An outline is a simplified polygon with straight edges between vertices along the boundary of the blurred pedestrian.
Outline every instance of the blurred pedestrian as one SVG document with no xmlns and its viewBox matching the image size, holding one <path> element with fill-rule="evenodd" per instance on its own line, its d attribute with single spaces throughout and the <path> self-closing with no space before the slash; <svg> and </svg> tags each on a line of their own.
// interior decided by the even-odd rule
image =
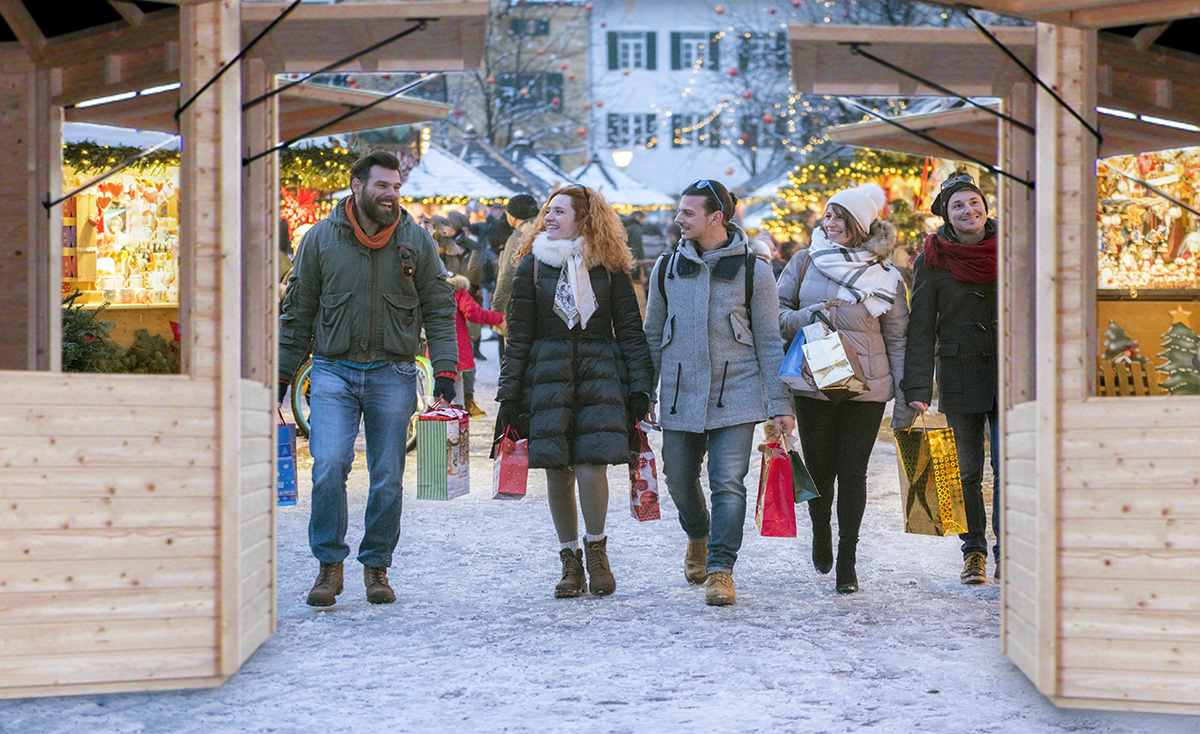
<svg viewBox="0 0 1200 734">
<path fill-rule="evenodd" d="M 506 210 L 507 222 L 513 229 L 499 257 L 496 288 L 492 301 L 493 310 L 506 314 L 511 295 L 516 262 L 516 255 L 522 240 L 532 228 L 534 219 L 538 216 L 539 206 L 533 196 L 526 194 L 519 194 L 509 199 Z M 507 336 L 502 332 L 502 338 L 498 348 L 501 361 L 503 361 L 507 345 Z"/>
</svg>

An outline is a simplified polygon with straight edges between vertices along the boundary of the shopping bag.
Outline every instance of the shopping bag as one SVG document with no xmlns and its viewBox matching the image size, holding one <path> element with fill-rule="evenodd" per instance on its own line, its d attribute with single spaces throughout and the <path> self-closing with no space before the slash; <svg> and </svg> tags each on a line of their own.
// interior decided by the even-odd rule
<svg viewBox="0 0 1200 734">
<path fill-rule="evenodd" d="M 418 481 L 417 499 L 448 500 L 467 494 L 469 490 L 469 413 L 439 400 L 420 414 L 417 421 Z"/>
<path fill-rule="evenodd" d="M 658 500 L 658 482 L 655 458 L 648 441 L 648 431 L 658 429 L 654 425 L 645 421 L 637 421 L 634 431 L 630 431 L 630 454 L 629 465 L 630 487 L 630 507 L 632 516 L 641 522 L 660 519 L 660 506 Z"/>
<path fill-rule="evenodd" d="M 517 434 L 511 429 L 507 429 L 494 448 L 493 483 L 493 499 L 518 499 L 525 496 L 528 476 L 528 440 L 515 438 Z"/>
<path fill-rule="evenodd" d="M 784 357 L 779 373 L 780 380 L 792 389 L 814 391 L 818 389 L 814 381 L 812 373 L 804 359 L 803 346 L 805 342 L 803 330 L 795 336 Z"/>
<path fill-rule="evenodd" d="M 768 443 L 763 446 L 763 450 L 758 493 L 755 515 L 756 524 L 762 536 L 769 537 L 797 537 L 793 483 L 792 462 L 786 450 L 779 443 Z"/>
<path fill-rule="evenodd" d="M 944 414 L 921 415 L 921 426 L 894 430 L 894 436 L 900 473 L 901 497 L 905 528 L 908 533 L 945 536 L 967 532 L 967 522 L 955 441 L 952 429 L 947 426 Z"/>
<path fill-rule="evenodd" d="M 277 505 L 282 506 L 296 505 L 298 494 L 298 472 L 296 462 L 297 453 L 296 442 L 296 424 L 286 424 L 280 411 L 277 435 Z"/>
<path fill-rule="evenodd" d="M 818 312 L 816 316 L 821 322 L 804 327 L 805 342 L 801 348 L 817 388 L 833 402 L 841 402 L 866 391 L 866 385 L 856 352 L 837 332 L 824 314 Z"/>
<path fill-rule="evenodd" d="M 819 498 L 819 492 L 800 455 L 794 448 L 795 440 L 790 435 L 783 437 L 788 448 L 788 455 L 791 465 L 794 502 L 799 503 Z"/>
</svg>

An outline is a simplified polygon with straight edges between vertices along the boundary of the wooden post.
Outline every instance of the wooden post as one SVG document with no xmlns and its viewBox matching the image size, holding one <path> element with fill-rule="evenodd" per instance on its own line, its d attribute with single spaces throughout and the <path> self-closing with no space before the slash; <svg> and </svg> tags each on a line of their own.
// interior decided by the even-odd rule
<svg viewBox="0 0 1200 734">
<path fill-rule="evenodd" d="M 241 159 L 241 76 L 236 69 L 225 74 L 198 97 L 184 113 L 179 123 L 183 138 L 181 164 L 181 239 L 185 289 L 181 291 L 181 324 L 184 335 L 184 371 L 198 380 L 213 380 L 217 392 L 218 510 L 219 617 L 218 656 L 221 675 L 232 675 L 239 664 L 240 559 L 241 343 Z M 240 0 L 217 0 L 181 6 L 181 100 L 188 100 L 240 50 Z"/>
<path fill-rule="evenodd" d="M 1095 282 L 1095 162 L 1098 144 L 1094 136 L 1050 95 L 1039 90 L 1037 105 L 1037 316 L 1037 557 L 1038 670 L 1035 682 L 1042 693 L 1055 697 L 1060 691 L 1061 646 L 1060 615 L 1060 466 L 1062 405 L 1068 402 L 1082 402 L 1090 392 L 1094 360 L 1086 346 L 1094 314 L 1088 314 Z M 1096 32 L 1039 23 L 1037 61 L 1038 75 L 1056 90 L 1067 105 L 1095 126 L 1096 72 Z"/>
</svg>

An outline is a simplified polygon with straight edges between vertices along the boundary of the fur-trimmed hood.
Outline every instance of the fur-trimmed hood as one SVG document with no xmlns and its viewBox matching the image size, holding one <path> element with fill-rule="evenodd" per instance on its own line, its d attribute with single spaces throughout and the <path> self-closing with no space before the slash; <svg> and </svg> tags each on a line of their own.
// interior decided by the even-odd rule
<svg viewBox="0 0 1200 734">
<path fill-rule="evenodd" d="M 899 243 L 897 230 L 893 224 L 884 220 L 876 220 L 871 226 L 867 239 L 862 248 L 883 259 L 889 258 Z M 823 230 L 818 226 L 813 229 L 811 237 L 811 244 L 821 248 L 837 246 L 828 240 Z"/>
<path fill-rule="evenodd" d="M 544 231 L 537 234 L 532 243 L 532 254 L 539 260 L 549 266 L 560 268 L 564 265 L 569 257 L 582 252 L 584 256 L 584 264 L 588 269 L 593 268 L 595 264 L 588 255 L 583 238 L 579 237 L 572 240 L 557 239 L 553 240 L 548 238 L 547 233 Z"/>
</svg>

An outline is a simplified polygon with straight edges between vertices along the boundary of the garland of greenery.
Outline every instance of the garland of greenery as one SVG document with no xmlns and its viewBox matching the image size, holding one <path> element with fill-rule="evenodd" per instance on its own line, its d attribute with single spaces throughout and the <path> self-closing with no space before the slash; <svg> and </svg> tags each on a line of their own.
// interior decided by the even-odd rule
<svg viewBox="0 0 1200 734">
<path fill-rule="evenodd" d="M 135 146 L 113 146 L 103 145 L 90 141 L 69 142 L 63 145 L 63 164 L 81 174 L 97 174 L 105 172 L 126 160 L 146 152 L 142 148 Z M 159 149 L 130 164 L 130 169 L 140 172 L 172 166 L 179 167 L 179 150 Z"/>
</svg>

